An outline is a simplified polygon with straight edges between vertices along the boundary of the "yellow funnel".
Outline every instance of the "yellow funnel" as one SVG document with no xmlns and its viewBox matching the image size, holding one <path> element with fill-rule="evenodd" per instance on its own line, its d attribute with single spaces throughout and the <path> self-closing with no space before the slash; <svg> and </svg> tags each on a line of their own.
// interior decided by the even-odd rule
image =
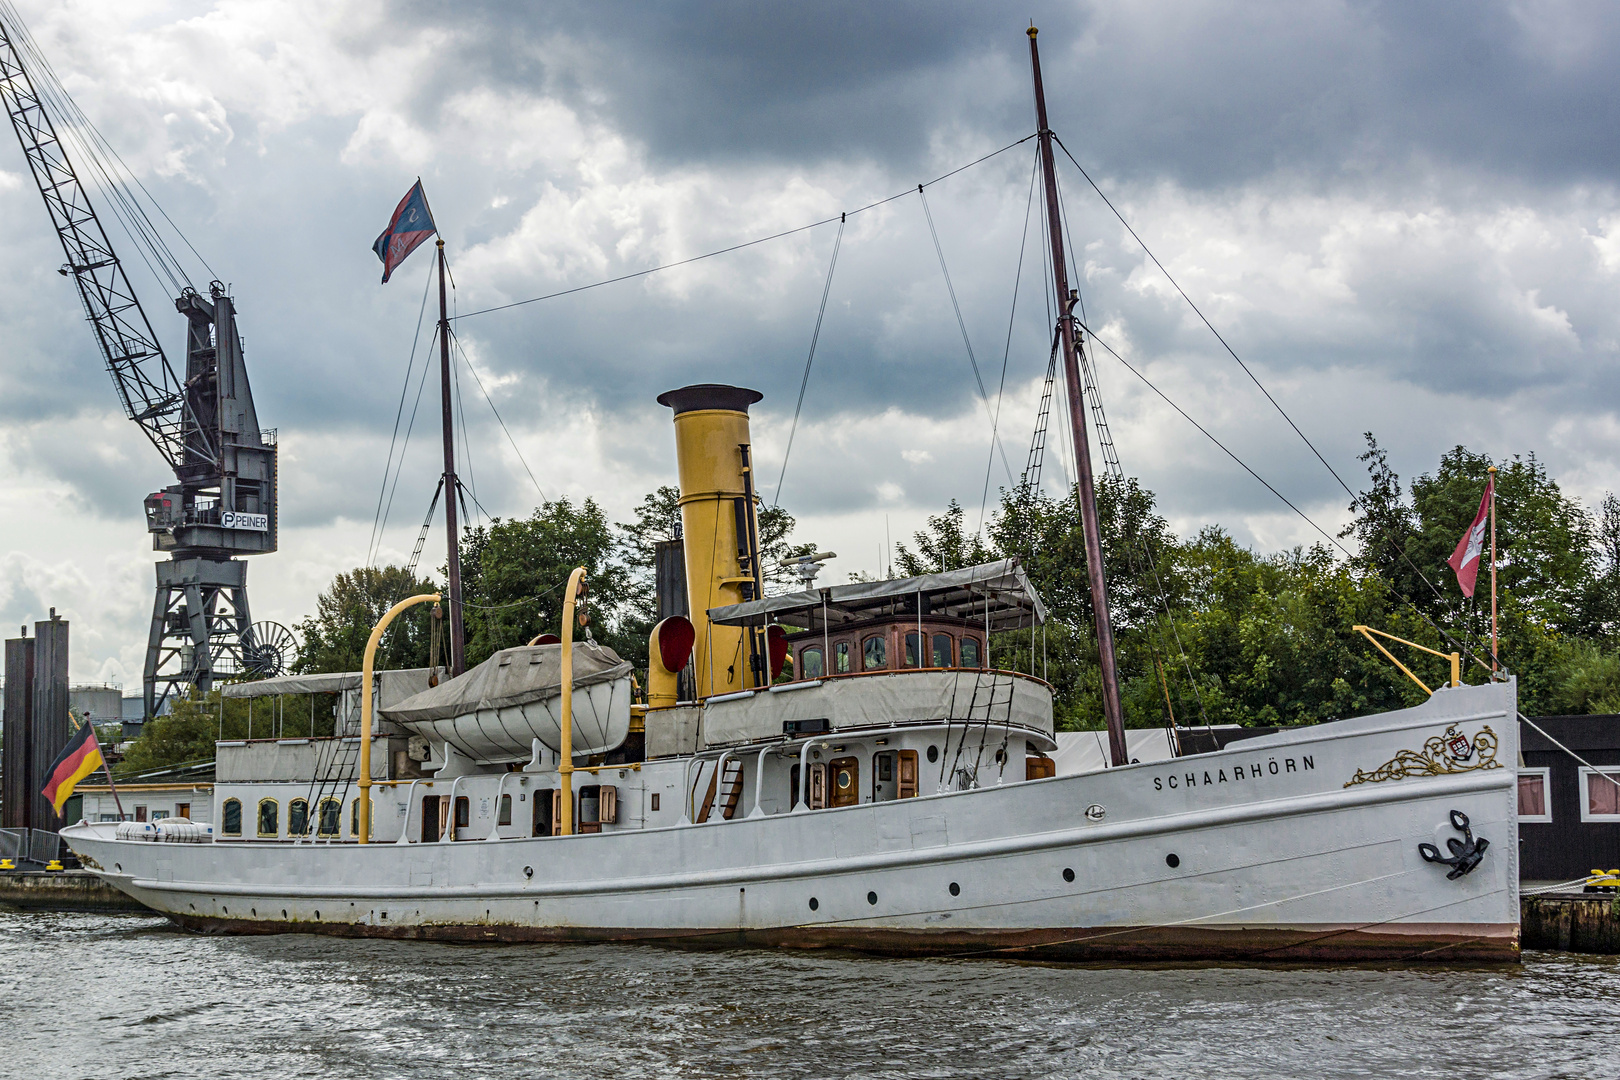
<svg viewBox="0 0 1620 1080">
<path fill-rule="evenodd" d="M 700 384 L 666 392 L 656 400 L 674 411 L 690 619 L 695 631 L 693 654 L 697 697 L 702 698 L 768 685 L 763 634 L 742 628 L 710 626 L 707 611 L 760 596 L 757 519 L 747 407 L 763 398 L 758 391 L 725 385 Z"/>
</svg>

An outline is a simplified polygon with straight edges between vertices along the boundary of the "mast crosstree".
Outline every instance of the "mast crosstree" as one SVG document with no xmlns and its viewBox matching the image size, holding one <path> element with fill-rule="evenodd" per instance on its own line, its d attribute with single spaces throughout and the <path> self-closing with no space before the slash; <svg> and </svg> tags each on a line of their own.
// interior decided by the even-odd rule
<svg viewBox="0 0 1620 1080">
<path fill-rule="evenodd" d="M 146 497 L 144 509 L 154 548 L 171 556 L 156 565 L 156 595 L 143 674 L 144 713 L 149 719 L 177 687 L 194 686 L 206 694 L 220 674 L 278 674 L 283 662 L 282 649 L 258 640 L 246 596 L 246 564 L 234 557 L 275 551 L 278 537 L 276 433 L 259 429 L 232 299 L 220 281 L 211 282 L 207 297 L 186 283 L 174 303 L 187 322 L 184 375 L 167 358 L 57 133 L 47 102 L 21 59 L 26 52 L 44 69 L 37 49 L 7 3 L 0 17 L 0 95 L 67 258 L 59 273 L 72 278 L 127 417 L 138 424 L 172 469 L 178 482 Z M 64 109 L 65 92 L 56 86 L 55 107 Z M 88 138 L 82 144 L 94 158 L 95 142 Z M 166 272 L 174 260 L 160 256 Z"/>
</svg>

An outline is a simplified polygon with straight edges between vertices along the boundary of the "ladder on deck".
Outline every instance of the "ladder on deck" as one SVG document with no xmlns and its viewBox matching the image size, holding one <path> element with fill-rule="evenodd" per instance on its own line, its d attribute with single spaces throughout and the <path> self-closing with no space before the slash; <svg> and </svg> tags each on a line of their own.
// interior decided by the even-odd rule
<svg viewBox="0 0 1620 1080">
<path fill-rule="evenodd" d="M 740 759 L 728 756 L 724 762 L 723 775 L 719 769 L 711 775 L 711 780 L 696 821 L 702 823 L 707 821 L 715 805 L 718 794 L 723 819 L 732 820 L 741 798 L 743 785 L 743 766 Z"/>
</svg>

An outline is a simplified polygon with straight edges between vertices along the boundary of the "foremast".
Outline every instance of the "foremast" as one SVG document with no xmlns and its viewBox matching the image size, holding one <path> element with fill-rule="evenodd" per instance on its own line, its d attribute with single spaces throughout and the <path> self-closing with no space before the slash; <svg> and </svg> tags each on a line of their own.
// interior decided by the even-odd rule
<svg viewBox="0 0 1620 1080">
<path fill-rule="evenodd" d="M 1077 468 L 1077 488 L 1099 657 L 1104 715 L 1109 735 L 1111 765 L 1118 766 L 1128 763 L 1124 734 L 1117 665 L 1101 546 L 1099 519 L 1087 431 L 1079 362 L 1080 333 L 1071 314 L 1078 297 L 1068 284 L 1052 144 L 1053 134 L 1048 124 L 1035 27 L 1028 29 L 1041 159 L 1054 280 L 1060 311 L 1059 327 L 1072 440 Z"/>
</svg>

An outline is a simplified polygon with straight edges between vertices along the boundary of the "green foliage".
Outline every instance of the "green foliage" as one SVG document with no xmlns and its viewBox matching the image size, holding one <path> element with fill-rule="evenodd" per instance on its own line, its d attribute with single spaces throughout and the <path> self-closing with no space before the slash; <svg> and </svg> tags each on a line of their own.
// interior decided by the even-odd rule
<svg viewBox="0 0 1620 1080">
<path fill-rule="evenodd" d="M 1365 624 L 1447 653 L 1463 639 L 1489 664 L 1489 571 L 1482 571 L 1475 599 L 1466 602 L 1446 561 L 1477 511 L 1492 460 L 1459 446 L 1443 456 L 1436 471 L 1416 478 L 1409 497 L 1370 433 L 1365 455 L 1371 485 L 1354 500 L 1355 518 L 1343 532 L 1359 549 L 1350 560 L 1324 545 L 1267 555 L 1242 547 L 1216 525 L 1181 540 L 1157 512 L 1153 495 L 1134 480 L 1101 480 L 1097 492 L 1101 538 L 1126 718 L 1131 727 L 1163 724 L 1172 709 L 1178 722 L 1265 726 L 1310 723 L 1414 705 L 1427 696 L 1352 627 Z M 1520 704 L 1527 713 L 1620 711 L 1620 499 L 1608 496 L 1596 517 L 1565 495 L 1534 455 L 1497 462 L 1501 661 L 1519 677 Z M 1084 541 L 1075 493 L 1060 498 L 1020 489 L 1006 492 L 987 530 L 989 543 L 964 534 L 962 509 L 953 502 L 915 537 L 915 553 L 901 546 L 898 561 L 905 573 L 922 573 L 1008 555 L 1019 557 L 1053 615 L 1042 642 L 1026 631 L 998 634 L 992 645 L 996 663 L 1025 670 L 1045 671 L 1055 688 L 1058 723 L 1067 728 L 1101 726 L 1100 684 Z M 1449 679 L 1449 662 L 1402 645 L 1385 643 L 1429 687 Z M 1487 679 L 1488 668 L 1477 661 L 1465 667 L 1465 682 Z"/>
<path fill-rule="evenodd" d="M 412 595 L 437 592 L 440 586 L 418 579 L 398 566 L 364 567 L 338 574 L 332 585 L 317 598 L 317 613 L 299 624 L 302 643 L 293 668 L 300 673 L 324 673 L 362 670 L 365 647 L 374 626 L 392 605 Z M 430 661 L 432 605 L 423 604 L 404 611 L 384 633 L 374 665 L 378 670 L 429 666 Z"/>
<path fill-rule="evenodd" d="M 469 667 L 502 649 L 523 645 L 540 633 L 561 633 L 563 587 L 573 569 L 582 565 L 587 571 L 589 628 L 593 636 L 639 666 L 644 664 L 650 622 L 644 609 L 647 597 L 638 589 L 633 569 L 601 507 L 591 498 L 576 506 L 565 498 L 542 503 L 527 519 L 493 520 L 489 526 L 466 530 L 462 545 L 463 587 L 467 639 L 466 660 Z"/>
</svg>

